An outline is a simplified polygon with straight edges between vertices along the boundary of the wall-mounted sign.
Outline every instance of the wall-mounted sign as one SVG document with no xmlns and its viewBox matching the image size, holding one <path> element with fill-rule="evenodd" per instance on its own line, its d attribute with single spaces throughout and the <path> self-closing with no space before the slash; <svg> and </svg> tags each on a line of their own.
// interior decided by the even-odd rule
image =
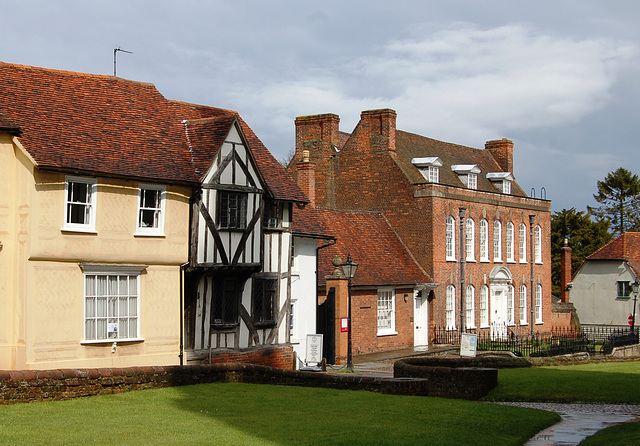
<svg viewBox="0 0 640 446">
<path fill-rule="evenodd" d="M 348 330 L 349 322 L 348 318 L 344 317 L 345 318 L 341 318 L 341 332 L 347 332 Z"/>
</svg>

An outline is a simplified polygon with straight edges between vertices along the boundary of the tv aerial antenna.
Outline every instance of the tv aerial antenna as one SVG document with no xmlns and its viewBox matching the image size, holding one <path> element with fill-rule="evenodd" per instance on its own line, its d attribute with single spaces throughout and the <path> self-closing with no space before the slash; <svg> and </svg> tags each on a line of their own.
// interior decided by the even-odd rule
<svg viewBox="0 0 640 446">
<path fill-rule="evenodd" d="M 132 54 L 134 53 L 123 49 L 119 46 L 116 46 L 116 48 L 114 48 L 113 57 L 113 64 L 114 68 L 113 72 L 113 76 L 116 77 L 116 58 L 117 52 L 122 52 L 130 54 Z"/>
</svg>

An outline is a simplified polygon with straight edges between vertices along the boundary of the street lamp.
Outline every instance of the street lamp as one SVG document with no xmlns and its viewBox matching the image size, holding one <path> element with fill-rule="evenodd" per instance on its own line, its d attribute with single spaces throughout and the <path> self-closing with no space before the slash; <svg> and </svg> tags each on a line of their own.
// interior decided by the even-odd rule
<svg viewBox="0 0 640 446">
<path fill-rule="evenodd" d="M 350 254 L 348 254 L 347 261 L 341 265 L 343 272 L 345 276 L 348 280 L 348 335 L 347 358 L 347 368 L 349 371 L 353 371 L 352 356 L 352 342 L 351 297 L 352 278 L 355 276 L 356 271 L 358 267 L 358 264 L 352 261 Z"/>
<path fill-rule="evenodd" d="M 631 330 L 633 334 L 635 331 L 635 324 L 636 304 L 638 295 L 640 288 L 640 283 L 638 283 L 637 279 L 631 284 L 633 295 L 634 293 L 634 303 L 632 317 L 632 321 Z"/>
</svg>

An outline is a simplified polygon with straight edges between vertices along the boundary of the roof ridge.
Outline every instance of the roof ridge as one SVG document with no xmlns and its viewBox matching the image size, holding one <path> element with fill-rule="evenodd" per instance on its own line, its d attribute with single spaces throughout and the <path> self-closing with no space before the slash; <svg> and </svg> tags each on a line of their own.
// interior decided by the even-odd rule
<svg viewBox="0 0 640 446">
<path fill-rule="evenodd" d="M 0 65 L 4 65 L 4 66 L 22 70 L 29 70 L 33 71 L 46 72 L 63 75 L 75 77 L 95 78 L 99 79 L 120 81 L 139 85 L 149 87 L 155 88 L 154 83 L 137 81 L 115 76 L 103 74 L 98 74 L 66 70 L 56 69 L 11 63 L 0 61 Z"/>
</svg>

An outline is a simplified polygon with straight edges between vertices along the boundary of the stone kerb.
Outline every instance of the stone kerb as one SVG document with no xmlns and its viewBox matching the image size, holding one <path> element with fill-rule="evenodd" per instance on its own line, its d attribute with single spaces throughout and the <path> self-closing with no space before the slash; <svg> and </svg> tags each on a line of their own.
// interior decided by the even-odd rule
<svg viewBox="0 0 640 446">
<path fill-rule="evenodd" d="M 400 378 L 404 377 L 423 378 L 428 380 L 428 395 L 449 398 L 478 399 L 484 396 L 497 386 L 498 368 L 521 367 L 530 367 L 532 363 L 522 358 L 512 358 L 501 356 L 485 356 L 473 358 L 434 356 L 401 359 L 394 363 L 394 377 Z"/>
</svg>

